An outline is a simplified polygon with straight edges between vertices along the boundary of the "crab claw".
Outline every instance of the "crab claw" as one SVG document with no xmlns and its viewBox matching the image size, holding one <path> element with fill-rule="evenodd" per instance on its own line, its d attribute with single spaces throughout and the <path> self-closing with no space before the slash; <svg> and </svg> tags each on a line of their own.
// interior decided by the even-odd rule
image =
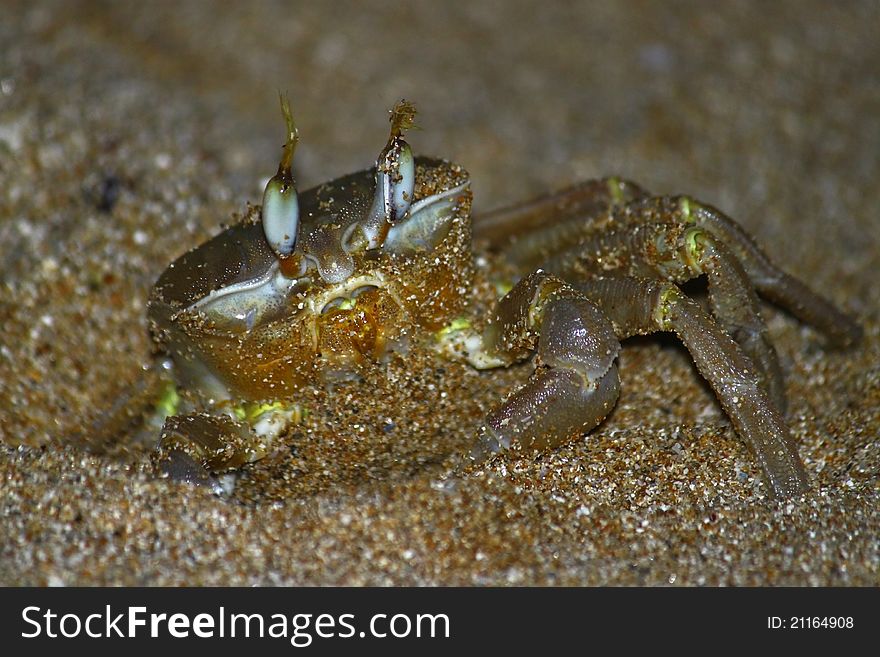
<svg viewBox="0 0 880 657">
<path fill-rule="evenodd" d="M 281 95 L 280 100 L 287 127 L 287 139 L 277 173 L 269 180 L 264 191 L 262 209 L 262 223 L 265 237 L 273 250 L 280 258 L 286 258 L 292 254 L 296 245 L 300 223 L 298 198 L 291 170 L 291 163 L 298 140 L 298 134 L 293 119 L 288 100 Z"/>
<path fill-rule="evenodd" d="M 390 227 L 406 215 L 412 202 L 415 183 L 415 163 L 410 145 L 403 138 L 404 131 L 413 127 L 416 110 L 412 103 L 401 99 L 391 111 L 391 129 L 388 142 L 377 158 L 376 165 L 376 182 L 375 193 L 372 205 L 364 220 L 357 225 L 356 234 L 350 243 L 350 247 L 371 249 L 381 246 L 384 242 Z"/>
</svg>

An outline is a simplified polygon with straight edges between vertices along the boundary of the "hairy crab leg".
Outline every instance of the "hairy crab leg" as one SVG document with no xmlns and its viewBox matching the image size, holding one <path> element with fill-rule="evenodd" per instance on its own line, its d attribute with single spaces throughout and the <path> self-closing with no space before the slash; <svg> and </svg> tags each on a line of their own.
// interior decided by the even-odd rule
<svg viewBox="0 0 880 657">
<path fill-rule="evenodd" d="M 804 284 L 780 269 L 771 260 L 741 226 L 717 209 L 686 196 L 675 196 L 636 200 L 625 208 L 625 212 L 634 220 L 644 222 L 661 221 L 699 227 L 710 233 L 736 255 L 758 292 L 767 299 L 787 310 L 800 320 L 812 326 L 822 333 L 831 345 L 838 347 L 851 346 L 860 340 L 862 331 L 859 325 L 851 318 Z"/>
<path fill-rule="evenodd" d="M 737 257 L 755 288 L 764 297 L 792 313 L 795 317 L 819 330 L 834 347 L 846 347 L 858 343 L 863 331 L 855 321 L 805 285 L 776 266 L 743 228 L 730 218 L 715 208 L 687 196 L 639 198 L 619 211 L 621 222 L 634 226 L 644 223 L 662 222 L 702 228 L 726 246 Z"/>
<path fill-rule="evenodd" d="M 489 240 L 491 246 L 503 251 L 507 260 L 528 271 L 534 270 L 548 255 L 575 244 L 583 233 L 585 225 L 593 225 L 592 219 L 608 215 L 610 210 L 648 195 L 645 191 L 633 183 L 614 178 L 587 181 L 548 195 L 520 204 L 503 208 L 476 216 L 473 223 L 474 238 Z M 528 235 L 523 239 L 516 239 Z"/>
<path fill-rule="evenodd" d="M 614 406 L 619 392 L 619 379 L 615 361 L 620 347 L 612 325 L 597 307 L 584 296 L 561 281 L 542 272 L 536 272 L 519 283 L 499 302 L 493 322 L 483 336 L 484 350 L 503 361 L 516 362 L 536 351 L 537 368 L 530 381 L 512 394 L 504 404 L 488 415 L 485 426 L 472 452 L 472 457 L 481 460 L 496 452 L 516 446 L 527 449 L 541 450 L 553 447 L 573 437 L 587 432 L 604 419 Z"/>
<path fill-rule="evenodd" d="M 863 332 L 857 322 L 798 280 L 779 269 L 739 224 L 717 209 L 686 196 L 651 197 L 648 192 L 631 182 L 614 177 L 582 183 L 537 199 L 477 216 L 474 221 L 474 235 L 489 240 L 491 246 L 503 252 L 505 259 L 525 272 L 532 271 L 567 248 L 576 247 L 580 241 L 616 226 L 627 225 L 632 228 L 641 223 L 667 222 L 698 226 L 708 231 L 734 253 L 760 295 L 787 310 L 799 319 L 820 331 L 832 346 L 843 347 L 857 344 Z"/>
<path fill-rule="evenodd" d="M 754 362 L 759 377 L 779 409 L 785 413 L 786 403 L 784 380 L 775 349 L 768 337 L 757 296 L 743 267 L 727 247 L 709 232 L 693 225 L 670 223 L 638 223 L 623 225 L 583 239 L 576 249 L 571 249 L 547 266 L 550 271 L 566 278 L 573 276 L 620 275 L 657 278 L 682 284 L 705 273 L 708 279 L 710 304 L 716 319 Z"/>
<path fill-rule="evenodd" d="M 676 200 L 686 221 L 691 221 L 714 234 L 736 253 L 760 293 L 768 299 L 786 309 L 801 320 L 813 326 L 823 333 L 831 344 L 838 347 L 846 347 L 859 343 L 863 330 L 852 318 L 841 312 L 831 303 L 811 290 L 800 281 L 778 268 L 747 233 L 742 227 L 716 208 L 702 204 L 687 197 L 681 197 Z"/>
<path fill-rule="evenodd" d="M 206 413 L 194 413 L 168 417 L 163 427 L 159 444 L 152 454 L 153 463 L 157 470 L 170 479 L 209 487 L 220 493 L 217 482 L 211 473 L 220 473 L 236 469 L 256 459 L 261 455 L 254 447 L 259 443 L 249 426 L 226 416 L 210 415 Z"/>
<path fill-rule="evenodd" d="M 149 439 L 152 429 L 147 425 L 146 420 L 168 382 L 167 374 L 164 367 L 160 364 L 144 370 L 140 376 L 121 390 L 116 396 L 109 408 L 103 409 L 99 416 L 85 428 L 68 437 L 67 442 L 92 450 L 103 450 L 110 445 L 118 442 L 120 434 L 135 430 L 138 437 L 134 442 L 140 441 L 142 433 L 145 441 Z"/>
<path fill-rule="evenodd" d="M 577 287 L 599 306 L 611 320 L 619 338 L 659 331 L 673 331 L 689 351 L 700 373 L 711 385 L 740 438 L 751 448 L 774 495 L 782 500 L 808 491 L 808 479 L 795 445 L 781 414 L 753 374 L 753 365 L 733 340 L 699 306 L 671 283 L 628 277 L 600 278 L 579 283 Z"/>
<path fill-rule="evenodd" d="M 742 266 L 723 244 L 701 229 L 691 229 L 684 234 L 685 247 L 693 261 L 695 270 L 708 274 L 710 302 L 715 318 L 758 367 L 761 378 L 777 407 L 784 416 L 787 406 L 784 379 L 775 348 L 768 337 L 766 325 L 761 315 L 758 299 Z"/>
</svg>

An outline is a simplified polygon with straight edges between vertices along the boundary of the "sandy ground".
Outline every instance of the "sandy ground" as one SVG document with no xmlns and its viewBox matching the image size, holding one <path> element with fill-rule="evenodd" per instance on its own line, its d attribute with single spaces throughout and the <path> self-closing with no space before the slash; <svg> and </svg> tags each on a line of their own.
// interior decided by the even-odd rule
<svg viewBox="0 0 880 657">
<path fill-rule="evenodd" d="M 0 439 L 0 584 L 415 584 L 880 585 L 880 316 L 880 222 L 880 48 L 877 3 L 430 3 L 223 3 L 56 3 L 10 2 L 0 23 Z M 365 382 L 305 395 L 310 414 L 270 457 L 244 470 L 231 500 L 152 478 L 148 468 L 149 441 L 119 433 L 105 446 L 85 449 L 102 414 L 141 381 L 151 355 L 144 310 L 150 286 L 171 260 L 209 236 L 260 196 L 262 183 L 274 172 L 281 136 L 276 90 L 290 92 L 303 140 L 295 163 L 302 188 L 370 165 L 386 139 L 386 109 L 402 96 L 419 104 L 421 129 L 410 136 L 415 150 L 459 161 L 471 172 L 478 211 L 586 178 L 618 173 L 661 193 L 687 192 L 724 209 L 751 230 L 782 265 L 861 319 L 867 335 L 861 346 L 847 352 L 825 351 L 820 336 L 770 307 L 764 312 L 787 373 L 791 426 L 813 484 L 809 496 L 783 504 L 768 500 L 759 472 L 681 347 L 666 338 L 629 341 L 620 356 L 623 391 L 614 415 L 587 437 L 535 459 L 503 457 L 463 472 L 453 467 L 487 410 L 529 374 L 528 366 L 485 375 L 420 354 L 376 370 Z"/>
</svg>

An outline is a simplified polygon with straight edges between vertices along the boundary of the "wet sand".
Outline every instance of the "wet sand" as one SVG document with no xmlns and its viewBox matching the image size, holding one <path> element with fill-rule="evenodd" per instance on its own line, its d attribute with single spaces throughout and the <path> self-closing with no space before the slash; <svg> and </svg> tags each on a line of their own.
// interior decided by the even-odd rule
<svg viewBox="0 0 880 657">
<path fill-rule="evenodd" d="M 254 584 L 879 585 L 880 581 L 880 289 L 875 282 L 880 266 L 880 49 L 876 3 L 728 3 L 460 4 L 289 6 L 274 3 L 231 5 L 217 13 L 206 3 L 12 3 L 0 25 L 0 319 L 0 584 Z M 500 457 L 478 468 L 457 463 L 487 411 L 529 375 L 530 365 L 483 374 L 420 352 L 370 373 L 366 381 L 303 394 L 308 415 L 267 458 L 244 469 L 230 500 L 153 478 L 148 465 L 153 433 L 123 430 L 96 445 L 94 428 L 109 407 L 138 387 L 152 356 L 144 310 L 150 287 L 169 262 L 256 202 L 275 167 L 283 133 L 275 93 L 290 92 L 302 139 L 295 166 L 301 188 L 371 165 L 387 135 L 387 109 L 401 96 L 418 103 L 420 129 L 410 136 L 415 152 L 452 158 L 470 170 L 478 212 L 590 177 L 621 174 L 659 193 L 689 193 L 726 211 L 750 230 L 782 266 L 859 318 L 867 334 L 861 346 L 845 352 L 825 350 L 821 336 L 767 305 L 764 312 L 787 374 L 790 425 L 813 484 L 809 496 L 785 503 L 771 501 L 752 458 L 680 346 L 665 337 L 626 341 L 621 356 L 622 395 L 613 414 L 589 436 L 536 458 Z M 474 290 L 477 309 L 487 297 Z"/>
</svg>

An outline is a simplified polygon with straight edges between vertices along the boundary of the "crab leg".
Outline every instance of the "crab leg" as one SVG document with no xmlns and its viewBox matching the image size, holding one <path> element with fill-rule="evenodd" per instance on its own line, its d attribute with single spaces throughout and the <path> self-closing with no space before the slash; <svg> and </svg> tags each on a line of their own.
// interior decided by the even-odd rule
<svg viewBox="0 0 880 657">
<path fill-rule="evenodd" d="M 787 406 L 784 380 L 776 351 L 768 337 L 766 325 L 761 316 L 758 299 L 741 264 L 722 243 L 700 229 L 691 229 L 684 234 L 685 247 L 692 259 L 692 266 L 698 271 L 706 273 L 708 278 L 710 302 L 715 318 L 757 366 L 762 380 L 770 394 L 772 400 L 784 416 Z"/>
<path fill-rule="evenodd" d="M 777 407 L 784 413 L 786 404 L 784 380 L 775 349 L 769 339 L 756 294 L 743 267 L 727 246 L 706 230 L 692 225 L 677 223 L 642 223 L 635 226 L 627 224 L 583 239 L 579 245 L 548 265 L 548 269 L 566 278 L 573 275 L 580 278 L 602 274 L 657 278 L 682 284 L 705 273 L 708 279 L 710 303 L 716 319 L 755 364 L 759 376 Z"/>
<path fill-rule="evenodd" d="M 712 234 L 736 256 L 754 286 L 763 297 L 789 311 L 797 318 L 819 330 L 833 346 L 844 347 L 857 344 L 863 332 L 856 322 L 798 280 L 778 268 L 740 225 L 717 209 L 685 196 L 650 197 L 646 191 L 631 182 L 615 178 L 609 178 L 581 183 L 551 195 L 477 216 L 474 222 L 474 236 L 488 239 L 492 247 L 502 249 L 507 260 L 525 271 L 533 270 L 567 249 L 577 249 L 580 242 L 594 238 L 606 230 L 626 226 L 633 229 L 644 223 L 667 223 L 699 226 Z"/>
<path fill-rule="evenodd" d="M 483 337 L 484 348 L 495 357 L 511 363 L 525 358 L 537 350 L 537 368 L 530 381 L 511 395 L 503 405 L 488 415 L 485 425 L 471 456 L 478 460 L 515 445 L 525 449 L 544 450 L 590 430 L 606 417 L 615 404 L 619 389 L 619 379 L 615 361 L 620 347 L 612 325 L 597 307 L 584 296 L 559 280 L 539 271 L 523 280 L 500 301 L 493 322 Z"/>
<path fill-rule="evenodd" d="M 257 442 L 249 427 L 228 417 L 211 415 L 204 413 L 194 413 L 168 417 L 163 428 L 159 444 L 152 456 L 154 464 L 159 472 L 170 479 L 210 487 L 216 492 L 220 492 L 217 482 L 211 473 L 233 470 L 255 459 L 254 446 Z"/>
<path fill-rule="evenodd" d="M 533 270 L 551 254 L 577 243 L 585 228 L 594 226 L 595 218 L 608 215 L 611 209 L 646 196 L 646 192 L 633 183 L 614 178 L 587 181 L 528 202 L 492 211 L 475 217 L 473 227 L 474 237 L 488 240 L 493 247 L 502 249 L 507 260 L 527 270 Z"/>
<path fill-rule="evenodd" d="M 740 438 L 750 446 L 774 495 L 782 499 L 802 494 L 808 490 L 808 479 L 783 417 L 754 375 L 752 363 L 735 342 L 696 304 L 671 283 L 627 277 L 614 278 L 597 278 L 578 284 L 577 288 L 598 305 L 611 320 L 619 338 L 659 331 L 674 331 L 689 351 L 701 375 L 709 382 Z"/>
<path fill-rule="evenodd" d="M 825 335 L 831 345 L 841 347 L 853 345 L 860 340 L 862 332 L 858 324 L 851 318 L 837 309 L 831 303 L 799 281 L 777 267 L 741 226 L 720 211 L 686 196 L 638 199 L 624 208 L 622 222 L 627 222 L 633 227 L 646 223 L 662 222 L 684 226 L 694 226 L 704 229 L 727 247 L 739 260 L 753 285 L 762 296 L 787 310 L 800 320 L 812 326 Z"/>
<path fill-rule="evenodd" d="M 802 321 L 813 326 L 823 333 L 832 345 L 839 347 L 851 346 L 861 339 L 862 329 L 853 319 L 841 312 L 828 301 L 811 290 L 801 282 L 778 268 L 747 233 L 737 223 L 715 208 L 700 203 L 683 196 L 678 201 L 679 206 L 686 210 L 686 218 L 709 231 L 725 242 L 737 255 L 760 293 L 771 301 L 787 309 Z"/>
</svg>

